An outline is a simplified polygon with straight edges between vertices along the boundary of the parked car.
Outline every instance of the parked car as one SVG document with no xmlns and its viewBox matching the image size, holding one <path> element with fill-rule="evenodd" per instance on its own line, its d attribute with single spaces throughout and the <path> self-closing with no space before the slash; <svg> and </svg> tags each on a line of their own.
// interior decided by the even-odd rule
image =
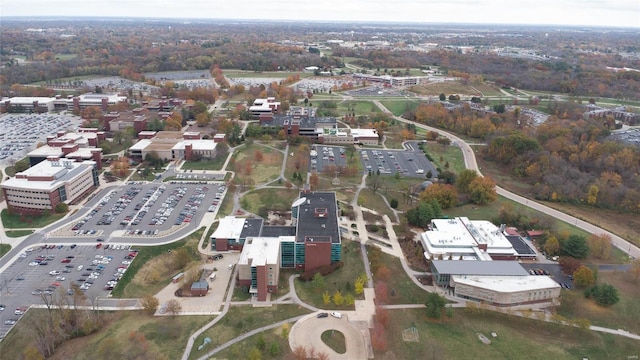
<svg viewBox="0 0 640 360">
<path fill-rule="evenodd" d="M 328 317 L 329 314 L 325 312 L 322 312 L 317 314 L 317 318 L 324 318 Z"/>
<path fill-rule="evenodd" d="M 342 314 L 339 312 L 333 312 L 329 313 L 334 317 L 340 319 L 342 318 Z"/>
</svg>

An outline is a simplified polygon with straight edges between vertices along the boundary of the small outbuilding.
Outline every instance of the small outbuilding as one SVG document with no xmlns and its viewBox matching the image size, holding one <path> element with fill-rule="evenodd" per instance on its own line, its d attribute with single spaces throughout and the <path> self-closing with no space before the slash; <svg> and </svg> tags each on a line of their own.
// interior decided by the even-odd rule
<svg viewBox="0 0 640 360">
<path fill-rule="evenodd" d="M 191 292 L 192 296 L 205 296 L 207 293 L 209 289 L 209 284 L 205 281 L 198 281 L 191 284 Z"/>
</svg>

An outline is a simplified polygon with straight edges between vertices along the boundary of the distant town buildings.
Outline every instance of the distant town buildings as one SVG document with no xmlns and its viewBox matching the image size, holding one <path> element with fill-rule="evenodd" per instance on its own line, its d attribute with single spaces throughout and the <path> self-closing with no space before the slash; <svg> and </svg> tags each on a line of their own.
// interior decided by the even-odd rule
<svg viewBox="0 0 640 360">
<path fill-rule="evenodd" d="M 127 101 L 127 97 L 114 94 L 100 94 L 89 93 L 77 96 L 69 96 L 64 98 L 59 95 L 55 97 L 21 97 L 3 98 L 0 102 L 0 110 L 7 112 L 35 112 L 40 113 L 54 111 L 67 110 L 71 111 L 75 110 L 79 111 L 87 107 L 92 106 L 100 107 L 103 111 L 107 111 L 108 107 L 118 103 Z"/>
</svg>

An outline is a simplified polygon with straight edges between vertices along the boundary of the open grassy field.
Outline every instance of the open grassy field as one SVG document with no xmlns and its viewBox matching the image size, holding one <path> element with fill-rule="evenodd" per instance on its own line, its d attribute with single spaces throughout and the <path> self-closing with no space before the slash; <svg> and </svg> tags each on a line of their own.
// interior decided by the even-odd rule
<svg viewBox="0 0 640 360">
<path fill-rule="evenodd" d="M 346 305 L 338 306 L 332 303 L 324 305 L 322 295 L 326 290 L 331 296 L 338 290 L 345 296 L 350 292 L 355 299 L 361 299 L 362 295 L 355 294 L 354 289 L 355 280 L 364 272 L 364 266 L 362 262 L 362 256 L 359 243 L 349 241 L 343 242 L 342 255 L 343 267 L 324 277 L 325 286 L 318 288 L 314 287 L 313 281 L 305 282 L 296 279 L 295 286 L 296 290 L 301 300 L 319 308 L 332 309 L 353 309 L 353 305 L 349 306 Z"/>
<path fill-rule="evenodd" d="M 471 86 L 479 91 L 480 91 L 483 97 L 492 96 L 501 96 L 502 94 L 498 86 L 493 85 L 485 83 L 482 84 L 474 84 Z"/>
<path fill-rule="evenodd" d="M 241 184 L 246 183 L 253 185 L 263 184 L 275 180 L 279 176 L 282 165 L 283 157 L 282 153 L 271 148 L 272 147 L 265 146 L 255 143 L 245 143 L 245 145 L 241 146 L 233 155 L 228 167 L 231 170 L 236 172 L 236 182 Z"/>
<path fill-rule="evenodd" d="M 427 318 L 424 309 L 389 310 L 389 323 L 386 329 L 388 344 L 388 351 L 376 351 L 376 358 L 393 355 L 393 359 L 474 359 L 478 360 L 507 359 L 523 360 L 538 359 L 544 360 L 551 359 L 557 360 L 586 358 L 591 359 L 626 359 L 630 356 L 640 355 L 638 341 L 617 336 L 529 319 L 515 317 L 495 312 L 465 309 L 456 309 L 451 319 L 444 316 L 441 322 Z M 402 340 L 402 331 L 415 326 L 419 336 L 419 342 L 406 342 Z M 477 338 L 477 333 L 482 333 L 491 340 L 491 344 L 485 345 Z M 491 332 L 495 332 L 498 336 L 492 339 Z"/>
<path fill-rule="evenodd" d="M 368 209 L 374 210 L 384 215 L 384 214 L 388 215 L 393 222 L 395 218 L 392 211 L 386 204 L 382 198 L 379 192 L 375 193 L 371 190 L 367 188 L 361 190 L 358 199 L 358 204 Z"/>
<path fill-rule="evenodd" d="M 139 352 L 140 358 L 155 359 L 175 359 L 179 358 L 189 335 L 210 320 L 212 317 L 196 316 L 164 317 L 160 318 L 147 316 L 135 311 L 124 311 L 120 312 L 107 312 L 102 314 L 104 324 L 99 331 L 89 335 L 68 340 L 57 348 L 53 356 L 49 358 L 54 360 L 71 359 L 83 360 L 88 359 L 120 359 Z M 23 355 L 24 349 L 30 346 L 36 346 L 30 323 L 44 318 L 46 313 L 45 309 L 31 309 L 9 334 L 0 343 L 0 357 L 4 359 L 26 359 Z"/>
<path fill-rule="evenodd" d="M 182 169 L 187 170 L 221 170 L 224 163 L 226 159 L 226 155 L 225 157 L 221 157 L 214 159 L 209 160 L 191 161 L 185 161 L 182 166 Z"/>
<path fill-rule="evenodd" d="M 257 350 L 261 355 L 261 359 L 290 359 L 291 353 L 288 340 L 287 331 L 283 331 L 283 327 L 279 327 L 261 333 L 248 338 L 241 342 L 237 343 L 222 351 L 213 356 L 214 359 L 242 359 L 246 358 L 249 352 Z"/>
<path fill-rule="evenodd" d="M 579 289 L 569 291 L 563 290 L 561 296 L 561 305 L 558 309 L 558 314 L 570 319 L 583 318 L 590 320 L 593 325 L 595 325 L 617 329 L 619 328 L 636 333 L 640 333 L 640 324 L 637 319 L 640 319 L 640 302 L 637 301 L 640 296 L 640 280 L 636 280 L 632 273 L 610 272 L 598 272 L 599 282 L 613 284 L 619 291 L 620 297 L 620 301 L 616 304 L 610 307 L 603 307 L 596 304 L 593 300 L 585 298 L 581 290 Z"/>
<path fill-rule="evenodd" d="M 396 116 L 401 116 L 404 112 L 412 110 L 416 108 L 421 102 L 417 100 L 408 100 L 404 99 L 404 100 L 393 100 L 380 101 L 384 106 Z"/>
<path fill-rule="evenodd" d="M 8 209 L 3 209 L 0 213 L 0 217 L 2 220 L 4 228 L 9 229 L 34 228 L 39 228 L 44 227 L 64 217 L 67 214 L 52 213 L 47 215 L 35 216 L 23 216 L 15 214 L 9 214 Z"/>
<path fill-rule="evenodd" d="M 262 307 L 256 308 L 248 306 L 237 306 L 231 307 L 225 317 L 212 327 L 196 338 L 194 344 L 194 348 L 191 353 L 189 359 L 195 359 L 203 355 L 203 353 L 216 347 L 251 330 L 283 320 L 308 313 L 307 309 L 293 305 L 275 305 L 271 307 Z M 202 351 L 197 351 L 197 346 L 203 343 L 204 337 L 208 337 L 212 339 L 212 343 L 208 344 Z M 245 358 L 248 350 L 245 346 L 239 356 L 234 356 L 236 359 Z M 289 351 L 288 346 L 283 351 Z"/>
<path fill-rule="evenodd" d="M 112 296 L 116 297 L 129 298 L 141 297 L 146 294 L 155 294 L 170 282 L 173 275 L 176 275 L 170 269 L 168 264 L 172 263 L 172 258 L 175 254 L 174 250 L 185 248 L 192 261 L 200 260 L 200 255 L 197 249 L 198 243 L 206 228 L 202 227 L 197 231 L 189 235 L 184 239 L 173 243 L 150 247 L 139 247 L 139 252 L 135 259 L 129 267 L 127 271 L 112 292 Z"/>
<path fill-rule="evenodd" d="M 372 102 L 368 101 L 345 101 L 338 104 L 338 111 L 343 114 L 347 114 L 346 113 L 348 109 L 354 109 L 356 116 L 369 114 L 374 112 L 378 112 L 382 111 Z"/>
<path fill-rule="evenodd" d="M 254 190 L 242 197 L 241 204 L 244 209 L 261 216 L 265 218 L 267 217 L 267 211 L 271 210 L 284 211 L 290 210 L 292 202 L 298 197 L 299 191 L 295 189 L 278 189 L 269 188 Z"/>
<path fill-rule="evenodd" d="M 433 162 L 436 167 L 442 170 L 447 170 L 446 165 L 447 161 L 449 164 L 448 170 L 458 173 L 466 168 L 462 152 L 460 148 L 456 146 L 445 146 L 432 142 L 428 142 L 426 146 L 427 151 L 433 159 Z"/>
<path fill-rule="evenodd" d="M 378 286 L 379 282 L 384 282 L 388 290 L 388 296 L 385 304 L 422 304 L 425 302 L 427 293 L 421 288 L 416 285 L 408 276 L 404 270 L 398 258 L 379 252 L 379 263 L 389 269 L 390 276 L 387 279 L 374 275 L 374 286 Z"/>
<path fill-rule="evenodd" d="M 107 77 L 111 77 L 111 75 L 85 75 L 83 76 L 66 77 L 64 78 L 52 79 L 52 81 L 57 80 L 63 83 L 68 83 L 69 81 L 74 82 L 72 81 L 77 81 Z M 36 82 L 29 84 L 32 85 L 45 85 L 47 81 L 38 81 L 40 82 Z"/>
</svg>

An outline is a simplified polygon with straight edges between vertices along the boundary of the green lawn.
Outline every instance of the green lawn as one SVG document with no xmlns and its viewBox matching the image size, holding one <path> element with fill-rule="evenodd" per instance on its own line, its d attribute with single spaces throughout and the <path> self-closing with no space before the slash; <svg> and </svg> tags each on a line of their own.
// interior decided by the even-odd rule
<svg viewBox="0 0 640 360">
<path fill-rule="evenodd" d="M 460 148 L 456 146 L 445 146 L 432 142 L 428 142 L 426 146 L 427 152 L 432 156 L 434 165 L 441 170 L 447 170 L 446 165 L 447 161 L 449 165 L 448 170 L 458 173 L 466 168 L 464 162 L 463 154 Z M 440 159 L 442 156 L 442 162 Z"/>
<path fill-rule="evenodd" d="M 214 159 L 210 160 L 190 161 L 185 161 L 181 168 L 184 170 L 221 170 L 223 165 L 226 160 L 226 157 L 221 157 Z"/>
<path fill-rule="evenodd" d="M 294 189 L 277 189 L 270 188 L 264 189 L 255 190 L 242 197 L 241 204 L 244 209 L 266 218 L 268 210 L 276 210 L 285 211 L 290 210 L 292 202 L 299 196 L 299 191 Z"/>
<path fill-rule="evenodd" d="M 345 337 L 343 333 L 339 331 L 335 330 L 327 330 L 321 334 L 321 338 L 323 342 L 337 353 L 342 354 L 346 353 L 346 346 Z"/>
<path fill-rule="evenodd" d="M 229 162 L 228 169 L 236 172 L 236 177 L 235 181 L 240 184 L 246 183 L 252 186 L 266 183 L 275 180 L 280 175 L 280 171 L 282 167 L 283 157 L 282 153 L 271 148 L 257 143 L 246 143 L 234 152 L 232 160 Z M 259 160 L 257 156 L 263 156 Z"/>
<path fill-rule="evenodd" d="M 354 109 L 356 116 L 361 115 L 369 114 L 374 112 L 378 112 L 382 111 L 372 102 L 368 101 L 345 101 L 338 104 L 338 110 L 342 113 L 346 113 L 348 108 Z"/>
<path fill-rule="evenodd" d="M 11 250 L 11 245 L 7 244 L 0 244 L 0 257 L 4 256 L 7 253 Z"/>
<path fill-rule="evenodd" d="M 14 238 L 26 236 L 31 234 L 35 231 L 31 230 L 9 230 L 5 231 L 5 233 L 7 236 L 8 237 Z"/>
<path fill-rule="evenodd" d="M 216 359 L 242 359 L 247 358 L 248 351 L 255 351 L 254 348 L 258 350 L 262 355 L 261 359 L 282 359 L 292 352 L 289 346 L 288 336 L 284 336 L 286 331 L 283 332 L 283 328 L 279 328 L 268 330 L 248 338 L 241 342 L 237 343 L 222 351 L 213 356 Z"/>
<path fill-rule="evenodd" d="M 293 305 L 275 305 L 270 307 L 265 307 L 235 306 L 231 307 L 225 317 L 212 327 L 196 338 L 189 359 L 195 359 L 201 356 L 207 351 L 212 349 L 245 333 L 254 329 L 269 325 L 276 322 L 308 313 L 307 309 Z M 203 343 L 204 337 L 208 337 L 212 339 L 212 343 L 208 344 L 202 351 L 197 351 L 197 346 Z M 245 358 L 248 351 L 246 347 L 242 347 L 241 356 L 233 356 L 237 358 Z"/>
<path fill-rule="evenodd" d="M 127 359 L 130 354 L 138 353 L 137 359 L 155 359 L 160 360 L 179 359 L 189 336 L 195 331 L 211 320 L 209 316 L 150 317 L 134 311 L 123 311 L 115 313 L 106 313 L 104 326 L 96 333 L 70 340 L 58 347 L 51 359 L 71 359 L 78 360 L 101 359 Z M 45 317 L 46 309 L 31 309 L 0 344 L 0 352 L 2 359 L 24 359 L 23 350 L 30 345 L 36 346 L 32 331 L 28 327 L 29 321 L 39 321 Z"/>
<path fill-rule="evenodd" d="M 382 279 L 374 274 L 374 286 L 377 286 L 380 282 L 384 282 L 388 290 L 388 300 L 384 303 L 389 304 L 423 304 L 426 299 L 426 292 L 415 284 L 407 275 L 398 258 L 388 255 L 380 251 L 379 254 L 379 264 L 388 268 L 391 275 L 386 279 Z"/>
<path fill-rule="evenodd" d="M 64 217 L 66 214 L 53 213 L 48 215 L 35 216 L 31 215 L 27 216 L 23 216 L 14 214 L 9 214 L 8 210 L 4 209 L 0 214 L 0 218 L 2 219 L 3 225 L 5 229 L 37 228 L 41 228 L 46 226 Z"/>
<path fill-rule="evenodd" d="M 626 359 L 639 354 L 637 340 L 529 319 L 521 318 L 488 311 L 464 309 L 455 309 L 452 320 L 443 315 L 442 321 L 427 319 L 424 309 L 389 310 L 389 324 L 385 327 L 387 339 L 387 351 L 375 351 L 376 358 L 390 352 L 398 359 L 475 359 L 480 360 L 507 359 L 526 360 L 535 359 L 548 360 L 579 359 L 583 358 L 594 359 Z M 402 331 L 415 326 L 418 333 L 419 342 L 405 342 L 402 338 Z M 477 337 L 477 333 L 482 333 L 493 342 L 488 345 L 483 344 Z M 491 332 L 497 333 L 497 338 L 492 338 Z"/>
<path fill-rule="evenodd" d="M 380 188 L 375 194 L 371 189 L 366 188 L 360 191 L 358 200 L 358 204 L 366 208 L 374 210 L 384 215 L 384 214 L 388 215 L 391 220 L 395 222 L 395 218 L 390 208 L 389 208 L 381 197 L 381 192 Z M 384 181 L 386 180 L 383 176 L 379 181 Z M 381 225 L 384 226 L 384 224 Z"/>
<path fill-rule="evenodd" d="M 617 329 L 619 328 L 636 333 L 640 333 L 640 324 L 637 319 L 640 319 L 640 303 L 637 298 L 640 298 L 640 280 L 636 280 L 632 273 L 608 272 L 599 272 L 598 275 L 599 282 L 607 283 L 611 284 L 617 288 L 620 296 L 620 301 L 616 304 L 610 307 L 602 307 L 596 304 L 593 300 L 587 299 L 583 296 L 581 289 L 563 290 L 561 296 L 561 305 L 558 309 L 558 314 L 570 319 L 584 318 L 590 320 L 593 325 L 595 325 Z"/>
<path fill-rule="evenodd" d="M 343 267 L 324 277 L 325 286 L 317 288 L 312 281 L 306 282 L 296 279 L 295 286 L 297 293 L 301 300 L 319 308 L 332 309 L 353 309 L 353 306 L 343 305 L 339 307 L 332 303 L 324 305 L 322 295 L 326 290 L 331 296 L 338 290 L 345 296 L 350 292 L 355 299 L 361 299 L 363 295 L 356 295 L 354 289 L 355 279 L 365 272 L 359 243 L 350 241 L 342 243 L 342 255 Z"/>
<path fill-rule="evenodd" d="M 394 101 L 380 101 L 384 106 L 396 116 L 400 116 L 407 111 L 411 111 L 418 107 L 421 101 L 415 100 L 404 100 Z"/>
</svg>

